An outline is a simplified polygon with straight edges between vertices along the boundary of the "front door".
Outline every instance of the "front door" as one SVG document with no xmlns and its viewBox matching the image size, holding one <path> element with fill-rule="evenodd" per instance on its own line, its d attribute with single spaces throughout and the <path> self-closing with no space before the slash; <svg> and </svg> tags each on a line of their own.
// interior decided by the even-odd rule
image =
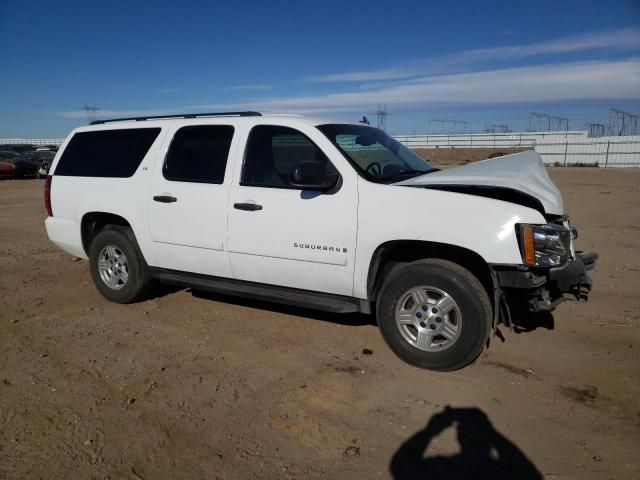
<svg viewBox="0 0 640 480">
<path fill-rule="evenodd" d="M 328 170 L 336 168 L 318 144 L 331 144 L 312 126 L 305 132 L 284 126 L 256 125 L 248 134 L 243 166 L 234 180 L 230 195 L 229 210 L 229 255 L 235 278 L 244 280 L 344 295 L 352 295 L 357 221 L 357 187 L 354 172 L 341 172 L 341 182 L 329 192 L 305 190 L 292 185 L 288 177 L 297 164 L 304 161 L 322 162 Z"/>
</svg>

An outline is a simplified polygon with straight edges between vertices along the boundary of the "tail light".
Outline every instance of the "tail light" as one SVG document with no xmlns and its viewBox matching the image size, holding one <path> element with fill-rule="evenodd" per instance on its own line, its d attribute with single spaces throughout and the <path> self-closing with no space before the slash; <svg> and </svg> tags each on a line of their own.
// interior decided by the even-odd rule
<svg viewBox="0 0 640 480">
<path fill-rule="evenodd" d="M 48 215 L 52 217 L 53 215 L 51 203 L 51 194 L 52 176 L 48 174 L 45 181 L 44 194 L 44 198 L 45 208 Z"/>
</svg>

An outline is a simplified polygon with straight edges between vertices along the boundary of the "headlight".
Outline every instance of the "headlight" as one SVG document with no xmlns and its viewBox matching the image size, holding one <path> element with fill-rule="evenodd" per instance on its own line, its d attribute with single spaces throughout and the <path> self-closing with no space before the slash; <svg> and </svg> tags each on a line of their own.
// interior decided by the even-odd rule
<svg viewBox="0 0 640 480">
<path fill-rule="evenodd" d="M 571 230 L 565 226 L 555 225 L 532 225 L 522 224 L 517 227 L 519 227 L 521 243 L 520 244 L 524 263 L 530 266 L 553 267 L 564 265 L 569 259 L 571 254 Z"/>
</svg>

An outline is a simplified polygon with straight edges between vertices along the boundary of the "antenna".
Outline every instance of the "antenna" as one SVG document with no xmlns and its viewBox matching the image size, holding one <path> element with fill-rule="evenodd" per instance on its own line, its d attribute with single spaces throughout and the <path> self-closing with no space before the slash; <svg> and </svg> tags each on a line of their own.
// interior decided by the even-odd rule
<svg viewBox="0 0 640 480">
<path fill-rule="evenodd" d="M 95 119 L 98 110 L 100 110 L 95 104 L 91 106 L 90 106 L 85 103 L 81 108 L 81 110 L 85 112 L 87 118 L 88 124 L 91 124 Z"/>
</svg>

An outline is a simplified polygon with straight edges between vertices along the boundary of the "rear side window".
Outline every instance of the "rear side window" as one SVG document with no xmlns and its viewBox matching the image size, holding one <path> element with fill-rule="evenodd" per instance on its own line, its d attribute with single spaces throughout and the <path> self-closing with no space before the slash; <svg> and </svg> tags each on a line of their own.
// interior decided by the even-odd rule
<svg viewBox="0 0 640 480">
<path fill-rule="evenodd" d="M 290 181 L 290 175 L 299 163 L 311 161 L 320 163 L 325 166 L 327 172 L 336 170 L 324 153 L 304 134 L 292 128 L 277 126 L 263 125 L 255 127 L 251 130 L 247 144 L 240 185 L 276 188 L 299 188 L 292 185 Z"/>
<path fill-rule="evenodd" d="M 128 129 L 108 130 L 76 133 L 65 149 L 55 170 L 54 175 L 92 177 L 116 177 L 120 178 L 131 177 L 135 172 L 160 132 L 161 128 L 140 128 L 136 129 Z"/>
<path fill-rule="evenodd" d="M 214 125 L 198 126 L 183 127 L 176 132 L 167 156 L 163 169 L 163 175 L 168 180 L 175 181 L 219 184 L 223 183 L 230 147 L 234 132 L 234 126 Z"/>
</svg>

